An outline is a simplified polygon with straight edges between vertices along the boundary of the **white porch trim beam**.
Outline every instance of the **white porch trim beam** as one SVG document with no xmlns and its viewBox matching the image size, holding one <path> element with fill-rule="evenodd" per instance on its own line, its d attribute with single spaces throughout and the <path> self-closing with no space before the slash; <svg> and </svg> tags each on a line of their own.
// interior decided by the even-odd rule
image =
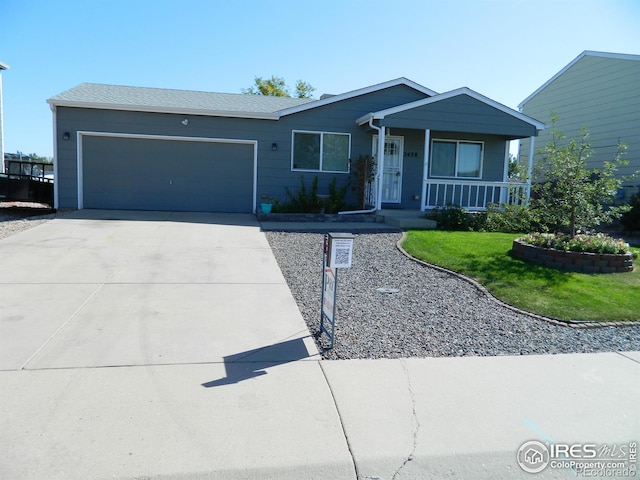
<svg viewBox="0 0 640 480">
<path fill-rule="evenodd" d="M 510 141 L 506 139 L 505 144 L 505 150 L 503 168 L 503 182 L 508 182 L 509 157 L 509 153 Z M 508 191 L 504 189 L 501 192 L 500 203 L 506 203 L 507 199 Z"/>
<path fill-rule="evenodd" d="M 425 129 L 424 157 L 423 166 L 423 176 L 420 211 L 426 211 L 426 204 L 427 186 L 429 167 L 430 143 L 431 129 Z"/>
<path fill-rule="evenodd" d="M 533 167 L 533 162 L 535 147 L 535 136 L 530 137 L 530 139 L 528 165 L 528 174 L 527 183 L 529 187 L 528 192 L 527 198 L 527 202 L 529 201 L 531 190 L 532 181 Z"/>
<path fill-rule="evenodd" d="M 378 189 L 376 203 L 377 210 L 381 210 L 383 185 L 384 155 L 386 130 L 385 126 L 379 127 L 378 142 L 378 157 L 377 161 L 378 185 L 377 184 Z"/>
</svg>

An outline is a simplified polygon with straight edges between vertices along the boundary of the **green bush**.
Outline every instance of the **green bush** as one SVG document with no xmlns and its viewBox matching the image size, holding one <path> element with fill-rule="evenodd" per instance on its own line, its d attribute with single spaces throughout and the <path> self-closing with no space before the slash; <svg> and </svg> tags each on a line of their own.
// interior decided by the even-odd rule
<svg viewBox="0 0 640 480">
<path fill-rule="evenodd" d="M 526 232 L 530 232 L 539 228 L 536 212 L 526 205 L 506 204 L 490 204 L 487 206 L 485 230 L 492 232 L 513 233 Z"/>
<path fill-rule="evenodd" d="M 329 196 L 324 202 L 325 206 L 325 212 L 332 214 L 345 210 L 346 206 L 345 198 L 348 187 L 348 184 L 338 189 L 336 185 L 338 180 L 334 177 L 328 186 Z"/>
<path fill-rule="evenodd" d="M 304 177 L 301 176 L 301 184 L 300 188 L 296 194 L 293 194 L 288 187 L 285 187 L 285 192 L 289 200 L 281 205 L 279 207 L 278 211 L 286 213 L 318 213 L 322 207 L 322 201 L 317 197 L 318 185 L 318 178 L 316 175 L 312 182 L 310 190 L 308 191 L 304 181 Z"/>
<path fill-rule="evenodd" d="M 328 186 L 329 196 L 324 200 L 318 197 L 318 177 L 315 176 L 309 189 L 307 187 L 304 181 L 304 177 L 301 177 L 301 183 L 300 188 L 296 194 L 292 193 L 289 188 L 285 188 L 285 192 L 288 198 L 288 202 L 274 204 L 273 211 L 277 213 L 319 213 L 323 211 L 327 213 L 336 213 L 346 209 L 345 197 L 348 189 L 348 184 L 338 189 L 337 184 L 337 179 L 335 176 Z"/>
<path fill-rule="evenodd" d="M 447 204 L 447 207 L 438 207 L 431 211 L 428 217 L 436 221 L 438 230 L 457 231 L 466 231 L 470 230 L 469 213 L 456 204 Z"/>
</svg>

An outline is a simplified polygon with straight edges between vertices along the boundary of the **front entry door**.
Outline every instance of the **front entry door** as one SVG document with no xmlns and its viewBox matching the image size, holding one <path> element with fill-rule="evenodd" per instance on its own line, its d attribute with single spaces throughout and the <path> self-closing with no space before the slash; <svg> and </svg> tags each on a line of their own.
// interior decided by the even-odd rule
<svg viewBox="0 0 640 480">
<path fill-rule="evenodd" d="M 382 174 L 382 196 L 381 201 L 384 203 L 401 203 L 401 197 L 403 148 L 404 137 L 398 136 L 386 136 L 384 144 L 384 164 Z M 373 156 L 377 159 L 378 137 L 374 135 L 373 142 Z"/>
</svg>

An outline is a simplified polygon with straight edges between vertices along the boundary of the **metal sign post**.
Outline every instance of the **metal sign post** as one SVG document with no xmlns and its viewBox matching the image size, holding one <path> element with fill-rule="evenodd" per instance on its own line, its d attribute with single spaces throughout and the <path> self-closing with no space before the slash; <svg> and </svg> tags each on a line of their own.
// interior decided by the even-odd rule
<svg viewBox="0 0 640 480">
<path fill-rule="evenodd" d="M 336 311 L 336 302 L 338 283 L 338 268 L 351 268 L 354 235 L 346 233 L 328 233 L 324 238 L 322 288 L 320 334 L 326 334 L 330 342 L 329 350 L 334 348 Z"/>
</svg>

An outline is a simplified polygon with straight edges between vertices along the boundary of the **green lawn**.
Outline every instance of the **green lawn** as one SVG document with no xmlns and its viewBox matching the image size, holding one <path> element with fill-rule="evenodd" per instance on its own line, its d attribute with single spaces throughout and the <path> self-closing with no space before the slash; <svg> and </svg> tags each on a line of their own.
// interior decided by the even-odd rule
<svg viewBox="0 0 640 480">
<path fill-rule="evenodd" d="M 640 320 L 640 259 L 635 260 L 635 270 L 629 273 L 611 274 L 585 274 L 561 271 L 532 264 L 513 258 L 509 254 L 515 234 L 466 232 L 422 231 L 409 231 L 403 246 L 408 253 L 429 263 L 447 268 L 464 274 L 477 280 L 497 297 L 505 302 L 530 312 L 566 320 L 605 321 Z"/>
</svg>

